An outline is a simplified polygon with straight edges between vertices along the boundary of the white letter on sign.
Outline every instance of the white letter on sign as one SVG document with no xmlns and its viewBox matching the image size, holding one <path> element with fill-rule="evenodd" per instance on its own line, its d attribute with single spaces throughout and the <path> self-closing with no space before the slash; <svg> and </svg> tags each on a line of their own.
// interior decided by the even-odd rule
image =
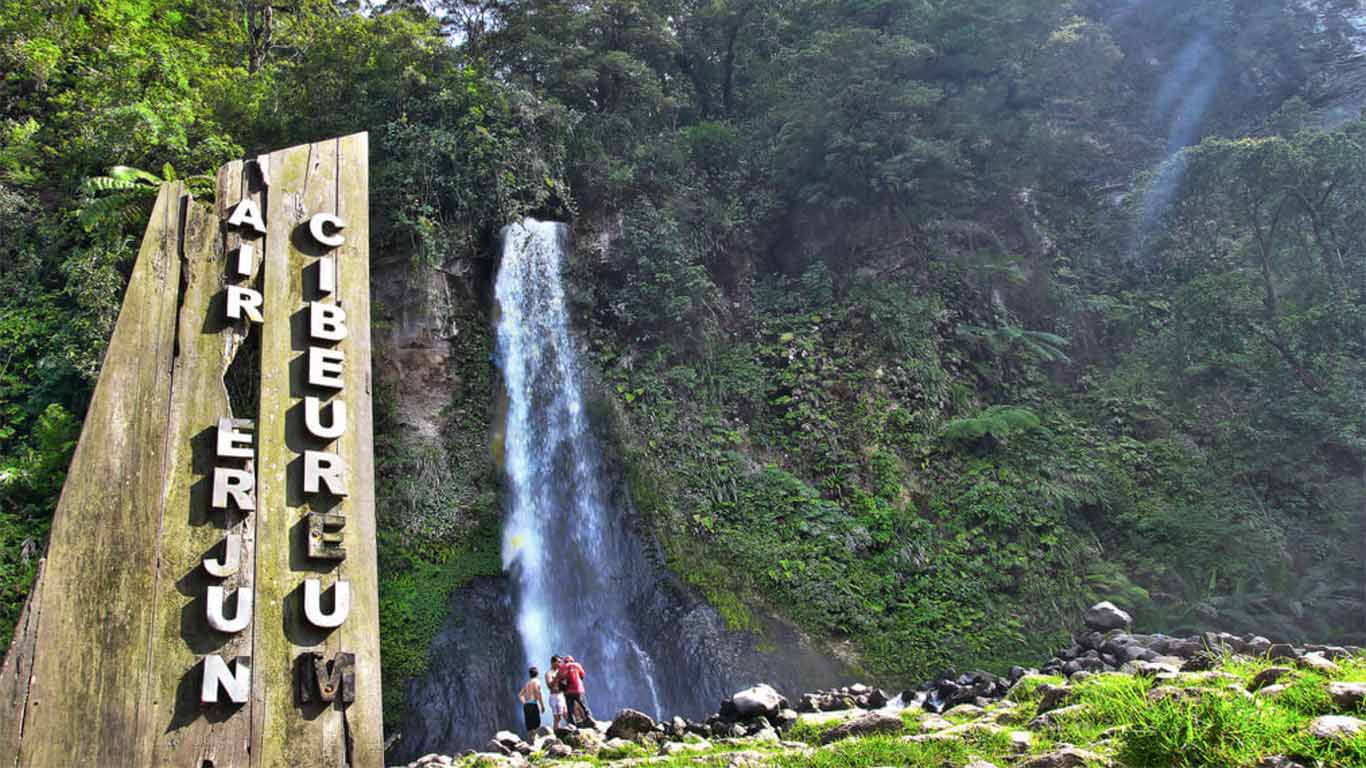
<svg viewBox="0 0 1366 768">
<path fill-rule="evenodd" d="M 304 608 L 306 617 L 313 625 L 324 628 L 334 628 L 340 626 L 349 615 L 350 601 L 349 582 L 340 580 L 335 583 L 334 606 L 331 614 L 323 613 L 321 606 L 321 585 L 318 579 L 306 579 L 304 583 Z"/>
<path fill-rule="evenodd" d="M 247 243 L 242 243 L 238 250 L 236 265 L 236 274 L 241 277 L 250 277 L 255 263 L 253 246 Z"/>
<path fill-rule="evenodd" d="M 346 338 L 348 331 L 346 327 L 346 313 L 339 305 L 316 302 L 309 302 L 310 334 L 313 339 L 329 341 L 340 341 Z"/>
<path fill-rule="evenodd" d="M 210 585 L 207 594 L 207 619 L 211 627 L 221 632 L 230 633 L 240 632 L 248 626 L 251 620 L 253 605 L 253 594 L 250 588 L 239 588 L 235 590 L 237 600 L 235 615 L 231 620 L 224 617 L 225 589 L 220 585 Z"/>
<path fill-rule="evenodd" d="M 329 493 L 339 496 L 348 496 L 345 474 L 346 468 L 344 461 L 335 454 L 324 452 L 306 450 L 304 454 L 304 492 L 309 493 L 319 493 L 320 481 L 326 485 Z"/>
<path fill-rule="evenodd" d="M 250 420 L 221 417 L 218 422 L 217 433 L 216 453 L 219 458 L 252 458 L 252 436 L 249 432 L 239 431 L 238 427 L 251 430 L 253 424 Z"/>
<path fill-rule="evenodd" d="M 305 425 L 308 432 L 312 435 L 321 439 L 332 440 L 340 437 L 346 430 L 347 412 L 345 402 L 335 398 L 327 404 L 331 414 L 330 423 L 327 427 L 323 426 L 321 417 L 323 408 L 320 398 L 313 396 L 305 396 Z"/>
<path fill-rule="evenodd" d="M 231 226 L 241 226 L 246 225 L 259 234 L 266 234 L 266 228 L 265 223 L 258 206 L 252 199 L 248 198 L 240 201 L 231 214 L 227 223 Z"/>
<path fill-rule="evenodd" d="M 341 390 L 344 384 L 341 378 L 343 371 L 344 354 L 339 350 L 311 346 L 308 350 L 308 384 L 314 386 Z"/>
<path fill-rule="evenodd" d="M 215 466 L 212 489 L 212 508 L 227 508 L 227 498 L 231 495 L 238 508 L 245 511 L 254 510 L 254 476 L 252 472 L 245 470 Z"/>
<path fill-rule="evenodd" d="M 250 657 L 237 657 L 235 673 L 230 674 L 226 662 L 219 655 L 210 655 L 203 658 L 204 675 L 202 681 L 200 698 L 202 703 L 217 703 L 220 686 L 225 691 L 229 700 L 234 703 L 246 703 L 250 689 Z"/>
<path fill-rule="evenodd" d="M 341 246 L 344 242 L 344 238 L 338 233 L 345 228 L 346 224 L 342 219 L 330 213 L 318 213 L 310 218 L 308 226 L 310 233 L 315 241 L 324 246 L 331 248 Z M 332 230 L 332 234 L 328 234 L 328 230 Z"/>
<path fill-rule="evenodd" d="M 222 561 L 212 557 L 203 560 L 204 569 L 212 576 L 222 578 L 235 574 L 240 566 L 240 554 L 242 546 L 242 538 L 240 534 L 230 533 L 224 538 L 225 555 Z"/>
<path fill-rule="evenodd" d="M 263 316 L 261 310 L 263 298 L 260 293 L 252 289 L 240 286 L 231 285 L 227 287 L 227 317 L 234 320 L 240 320 L 244 310 L 250 322 L 263 323 Z"/>
</svg>

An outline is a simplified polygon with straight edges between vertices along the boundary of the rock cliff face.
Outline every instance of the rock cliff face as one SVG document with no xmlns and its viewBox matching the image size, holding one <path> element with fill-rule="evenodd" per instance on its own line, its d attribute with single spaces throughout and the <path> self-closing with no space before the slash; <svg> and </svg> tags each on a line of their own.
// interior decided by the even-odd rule
<svg viewBox="0 0 1366 768">
<path fill-rule="evenodd" d="M 1334 127 L 1360 116 L 1362 108 L 1366 105 L 1366 7 L 1358 0 L 1301 0 L 1293 6 L 1295 11 L 1306 17 L 1305 36 L 1300 46 L 1312 59 L 1311 74 L 1302 91 L 1302 97 L 1313 109 L 1317 124 L 1327 127 Z"/>
</svg>

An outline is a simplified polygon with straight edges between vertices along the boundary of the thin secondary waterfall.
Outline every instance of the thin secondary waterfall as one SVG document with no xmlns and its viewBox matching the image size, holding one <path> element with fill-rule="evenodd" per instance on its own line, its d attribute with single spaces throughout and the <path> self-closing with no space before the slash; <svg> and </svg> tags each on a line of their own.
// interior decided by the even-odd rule
<svg viewBox="0 0 1366 768">
<path fill-rule="evenodd" d="M 569 323 L 561 272 L 568 241 L 566 225 L 527 219 L 506 228 L 495 292 L 500 312 L 497 325 L 497 357 L 508 395 L 504 456 L 509 506 L 503 534 L 503 564 L 515 583 L 517 627 L 528 665 L 546 670 L 551 654 L 574 656 L 587 670 L 588 702 L 598 717 L 610 717 L 623 706 L 662 714 L 651 657 L 639 647 L 626 605 L 635 575 L 627 571 L 633 559 L 622 515 L 610 506 L 601 453 L 591 432 L 583 402 L 579 358 Z"/>
</svg>

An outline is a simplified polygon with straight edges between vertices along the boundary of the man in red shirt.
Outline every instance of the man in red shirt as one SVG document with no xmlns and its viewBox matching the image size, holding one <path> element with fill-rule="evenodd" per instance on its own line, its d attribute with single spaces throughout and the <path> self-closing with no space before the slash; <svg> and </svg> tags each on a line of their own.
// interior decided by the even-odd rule
<svg viewBox="0 0 1366 768">
<path fill-rule="evenodd" d="M 591 715 L 584 699 L 585 688 L 584 683 L 585 673 L 583 667 L 575 661 L 572 656 L 566 656 L 562 661 L 556 679 L 561 682 L 565 698 L 568 718 L 570 722 L 578 726 L 590 720 Z"/>
</svg>

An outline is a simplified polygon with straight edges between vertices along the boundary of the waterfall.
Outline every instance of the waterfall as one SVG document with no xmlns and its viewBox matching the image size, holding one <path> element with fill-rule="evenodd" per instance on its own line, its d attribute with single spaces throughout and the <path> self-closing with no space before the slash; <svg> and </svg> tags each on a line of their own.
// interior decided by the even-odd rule
<svg viewBox="0 0 1366 768">
<path fill-rule="evenodd" d="M 495 289 L 499 312 L 496 331 L 496 355 L 509 398 L 503 443 L 508 505 L 502 540 L 503 565 L 513 581 L 517 628 L 527 665 L 546 671 L 552 654 L 573 656 L 586 670 L 587 701 L 597 717 L 610 717 L 620 708 L 631 707 L 662 716 L 652 660 L 637 641 L 627 604 L 640 579 L 631 564 L 639 562 L 620 511 L 612 508 L 601 454 L 584 408 L 579 357 L 570 327 L 561 272 L 569 238 L 566 225 L 527 219 L 506 228 Z"/>
</svg>

